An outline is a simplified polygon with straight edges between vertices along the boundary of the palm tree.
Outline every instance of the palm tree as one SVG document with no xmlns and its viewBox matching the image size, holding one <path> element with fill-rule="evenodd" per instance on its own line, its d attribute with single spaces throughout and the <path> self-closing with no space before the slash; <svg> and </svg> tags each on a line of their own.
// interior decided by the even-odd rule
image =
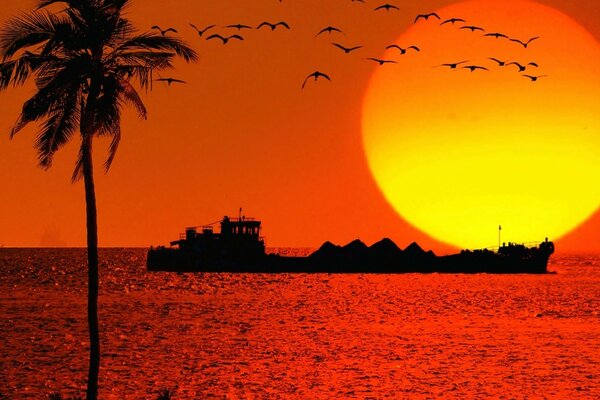
<svg viewBox="0 0 600 400">
<path fill-rule="evenodd" d="M 198 60 L 196 53 L 178 38 L 152 33 L 139 33 L 122 13 L 131 0 L 38 0 L 38 7 L 30 13 L 21 15 L 10 20 L 0 29 L 0 90 L 21 85 L 33 77 L 36 87 L 36 93 L 24 103 L 21 114 L 10 134 L 11 138 L 30 122 L 39 122 L 39 130 L 35 142 L 40 166 L 46 169 L 51 166 L 53 155 L 79 132 L 81 139 L 79 155 L 72 178 L 73 183 L 83 177 L 86 205 L 88 268 L 88 320 L 90 344 L 90 361 L 86 399 L 97 399 L 100 350 L 97 309 L 98 279 L 97 220 L 92 155 L 92 144 L 95 137 L 106 136 L 112 139 L 107 160 L 104 165 L 107 171 L 115 156 L 121 135 L 120 124 L 121 111 L 125 105 L 133 105 L 141 118 L 146 119 L 146 109 L 133 84 L 137 83 L 143 90 L 151 89 L 153 72 L 172 67 L 173 58 L 180 57 L 187 62 Z"/>
</svg>

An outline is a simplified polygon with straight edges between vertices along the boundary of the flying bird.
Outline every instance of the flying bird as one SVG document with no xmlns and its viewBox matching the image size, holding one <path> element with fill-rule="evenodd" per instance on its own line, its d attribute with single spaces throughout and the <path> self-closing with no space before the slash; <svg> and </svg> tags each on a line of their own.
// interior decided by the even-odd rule
<svg viewBox="0 0 600 400">
<path fill-rule="evenodd" d="M 159 31 L 160 31 L 161 35 L 164 36 L 169 32 L 179 33 L 178 32 L 175 28 L 170 27 L 164 30 L 159 27 L 158 25 L 155 25 L 151 27 L 151 29 L 155 29 Z"/>
<path fill-rule="evenodd" d="M 497 33 L 488 33 L 483 36 L 487 36 L 494 37 L 497 39 L 500 38 L 508 38 L 508 36 L 504 34 L 496 32 Z"/>
<path fill-rule="evenodd" d="M 235 28 L 239 30 L 237 31 L 244 29 L 252 29 L 252 27 L 247 25 L 239 24 L 231 24 L 233 25 L 228 25 L 225 27 L 230 28 Z"/>
<path fill-rule="evenodd" d="M 335 32 L 344 33 L 339 29 L 338 28 L 331 26 L 327 26 L 329 27 L 324 28 L 318 32 L 315 36 L 315 37 L 321 34 L 326 32 L 330 34 L 333 32 Z"/>
<path fill-rule="evenodd" d="M 484 32 L 486 31 L 482 28 L 477 26 L 470 25 L 468 26 L 463 26 L 458 29 L 468 29 L 472 31 L 470 32 L 475 32 L 473 31 L 478 30 Z"/>
<path fill-rule="evenodd" d="M 446 20 L 440 23 L 440 25 L 445 25 L 443 24 L 451 23 L 453 25 L 457 22 L 466 22 L 464 19 L 460 18 L 449 18 L 451 19 L 446 19 Z"/>
<path fill-rule="evenodd" d="M 477 69 L 479 69 L 489 71 L 488 68 L 480 66 L 474 65 L 470 65 L 466 66 L 461 67 L 467 69 L 468 69 L 472 72 L 473 72 Z"/>
<path fill-rule="evenodd" d="M 386 45 L 386 49 L 394 48 L 398 49 L 401 53 L 401 55 L 404 55 L 407 51 L 409 49 L 413 49 L 418 52 L 421 50 L 416 46 L 412 45 L 406 48 L 402 48 L 399 46 L 395 44 L 387 46 Z"/>
<path fill-rule="evenodd" d="M 512 65 L 516 65 L 518 68 L 520 73 L 526 70 L 527 66 L 530 66 L 539 67 L 539 65 L 537 63 L 533 62 L 528 63 L 527 65 L 523 65 L 517 62 L 511 62 L 505 65 L 507 66 Z"/>
<path fill-rule="evenodd" d="M 533 82 L 537 81 L 539 78 L 549 76 L 547 75 L 534 76 L 528 75 L 523 75 L 523 76 L 528 78 Z"/>
<path fill-rule="evenodd" d="M 223 44 L 227 44 L 230 39 L 234 39 L 243 40 L 245 39 L 239 35 L 236 34 L 225 37 L 224 37 L 219 34 L 214 34 L 212 35 L 207 37 L 206 40 L 211 40 L 209 39 L 217 38 L 222 40 Z"/>
<path fill-rule="evenodd" d="M 216 26 L 217 25 L 210 25 L 204 28 L 205 29 L 200 29 L 195 26 L 195 25 L 190 23 L 189 25 L 196 30 L 199 36 L 201 36 L 208 30 Z"/>
<path fill-rule="evenodd" d="M 314 77 L 314 81 L 316 82 L 320 76 L 321 77 L 322 77 L 330 81 L 331 81 L 331 78 L 326 74 L 319 71 L 315 71 L 307 76 L 304 81 L 302 85 L 302 89 L 305 87 L 306 83 L 309 78 Z"/>
<path fill-rule="evenodd" d="M 349 48 L 344 46 L 337 43 L 333 43 L 331 44 L 339 48 L 345 52 L 347 54 L 353 51 L 363 47 L 364 46 L 356 46 Z"/>
<path fill-rule="evenodd" d="M 375 11 L 379 10 L 384 9 L 389 12 L 391 8 L 392 9 L 399 10 L 399 9 L 397 6 L 386 3 L 386 4 L 381 5 L 375 8 L 374 11 Z"/>
<path fill-rule="evenodd" d="M 256 29 L 260 29 L 261 27 L 266 26 L 270 27 L 272 31 L 276 29 L 278 26 L 282 26 L 288 29 L 290 29 L 289 25 L 286 22 L 282 21 L 275 23 L 270 23 L 265 21 L 258 25 Z"/>
<path fill-rule="evenodd" d="M 501 66 L 501 67 L 506 65 L 506 62 L 504 61 L 502 61 L 496 58 L 491 57 L 487 58 L 494 61 L 500 66 Z"/>
<path fill-rule="evenodd" d="M 446 66 L 450 68 L 451 69 L 456 69 L 458 65 L 468 62 L 468 60 L 463 61 L 454 63 L 446 63 L 439 65 L 442 66 Z"/>
<path fill-rule="evenodd" d="M 422 18 L 426 20 L 433 16 L 439 20 L 441 19 L 437 13 L 433 12 L 431 13 L 425 14 L 421 14 L 417 15 L 414 21 L 415 23 L 420 19 Z"/>
<path fill-rule="evenodd" d="M 520 40 L 511 38 L 510 41 L 512 41 L 520 44 L 523 45 L 524 48 L 527 48 L 530 42 L 535 41 L 533 40 L 539 39 L 539 36 L 537 36 L 530 39 L 526 42 L 524 42 Z"/>
<path fill-rule="evenodd" d="M 382 65 L 386 63 L 397 63 L 397 61 L 391 60 L 387 60 L 375 58 L 366 58 L 367 60 L 371 60 L 376 62 L 380 64 L 378 65 Z"/>
<path fill-rule="evenodd" d="M 155 80 L 158 81 L 162 81 L 167 83 L 169 87 L 172 83 L 180 83 L 184 84 L 186 83 L 185 81 L 169 77 L 167 78 L 160 78 Z"/>
</svg>

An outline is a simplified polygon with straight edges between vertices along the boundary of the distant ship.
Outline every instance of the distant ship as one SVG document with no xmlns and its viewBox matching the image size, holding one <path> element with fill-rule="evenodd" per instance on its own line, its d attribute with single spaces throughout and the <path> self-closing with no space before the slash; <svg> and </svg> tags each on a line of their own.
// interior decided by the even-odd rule
<svg viewBox="0 0 600 400">
<path fill-rule="evenodd" d="M 495 249 L 465 250 L 453 255 L 437 256 L 431 251 L 425 251 L 414 242 L 402 251 L 391 239 L 384 239 L 369 247 L 358 239 L 344 246 L 338 246 L 326 241 L 318 250 L 306 257 L 291 257 L 266 253 L 264 238 L 260 236 L 261 221 L 240 216 L 236 218 L 225 217 L 220 221 L 204 227 L 188 227 L 179 239 L 171 242 L 169 247 L 161 246 L 149 248 L 147 255 L 147 271 L 199 272 L 268 273 L 435 273 L 521 273 L 540 274 L 547 273 L 547 263 L 554 250 L 554 243 L 548 240 L 530 245 L 507 243 Z M 212 227 L 220 223 L 220 231 L 216 233 Z"/>
</svg>

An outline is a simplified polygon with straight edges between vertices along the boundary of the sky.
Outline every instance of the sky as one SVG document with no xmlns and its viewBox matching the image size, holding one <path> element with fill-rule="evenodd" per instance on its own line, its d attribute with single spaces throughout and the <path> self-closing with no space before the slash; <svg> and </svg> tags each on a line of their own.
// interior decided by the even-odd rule
<svg viewBox="0 0 600 400">
<path fill-rule="evenodd" d="M 372 11 L 382 1 L 366 0 L 365 4 L 348 0 L 248 0 L 198 1 L 134 0 L 127 16 L 143 31 L 154 25 L 173 27 L 201 56 L 196 64 L 176 63 L 176 69 L 160 74 L 188 82 L 169 86 L 156 81 L 151 92 L 142 95 L 149 112 L 148 120 L 140 121 L 132 109 L 124 112 L 123 137 L 115 162 L 107 175 L 101 171 L 108 143 L 100 140 L 95 147 L 99 245 L 109 247 L 158 245 L 176 239 L 184 227 L 212 223 L 226 214 L 236 216 L 241 206 L 244 215 L 261 219 L 267 247 L 316 247 L 327 240 L 341 245 L 358 238 L 369 244 L 388 236 L 403 247 L 414 241 L 441 254 L 454 251 L 449 241 L 437 240 L 416 228 L 397 212 L 372 169 L 364 144 L 365 98 L 379 66 L 364 57 L 383 57 L 384 48 L 412 28 L 416 14 L 433 11 L 460 2 L 439 0 L 390 2 L 399 6 L 399 11 Z M 33 86 L 0 92 L 0 172 L 0 246 L 85 246 L 85 215 L 83 185 L 70 182 L 79 142 L 75 141 L 58 153 L 51 169 L 39 169 L 33 145 L 35 126 L 28 127 L 10 141 L 8 134 Z M 600 212 L 596 211 L 591 217 L 557 240 L 557 250 L 567 252 L 600 252 Z M 537 2 L 553 7 L 579 23 L 596 41 L 600 41 L 600 5 L 597 1 L 541 0 Z M 242 30 L 245 40 L 222 45 L 219 41 L 201 39 L 188 23 L 201 27 L 217 24 L 210 32 L 235 34 L 235 30 L 223 26 L 238 23 L 256 26 L 263 21 L 287 21 L 291 30 Z M 34 6 L 33 0 L 0 3 L 0 23 Z M 330 43 L 361 44 L 360 53 L 345 54 Z M 301 89 L 305 76 L 317 70 L 327 73 L 332 80 L 311 80 Z M 315 34 L 330 24 L 343 30 L 343 34 Z M 489 228 L 490 245 L 497 240 L 497 223 Z M 542 240 L 542 237 L 513 237 L 514 241 Z M 600 70 L 588 72 L 594 83 L 600 79 Z M 585 183 L 597 186 L 597 175 Z M 510 225 L 502 231 L 510 239 Z M 436 183 L 423 181 L 423 185 L 435 187 Z M 516 31 L 523 27 L 506 26 Z"/>
</svg>

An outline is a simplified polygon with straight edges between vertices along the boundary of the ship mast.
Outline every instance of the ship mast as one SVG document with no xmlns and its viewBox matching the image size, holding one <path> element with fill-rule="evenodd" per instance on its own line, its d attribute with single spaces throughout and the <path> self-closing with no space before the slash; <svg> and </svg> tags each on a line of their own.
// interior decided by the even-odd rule
<svg viewBox="0 0 600 400">
<path fill-rule="evenodd" d="M 499 225 L 498 240 L 498 247 L 500 250 L 501 244 L 501 225 Z"/>
</svg>

